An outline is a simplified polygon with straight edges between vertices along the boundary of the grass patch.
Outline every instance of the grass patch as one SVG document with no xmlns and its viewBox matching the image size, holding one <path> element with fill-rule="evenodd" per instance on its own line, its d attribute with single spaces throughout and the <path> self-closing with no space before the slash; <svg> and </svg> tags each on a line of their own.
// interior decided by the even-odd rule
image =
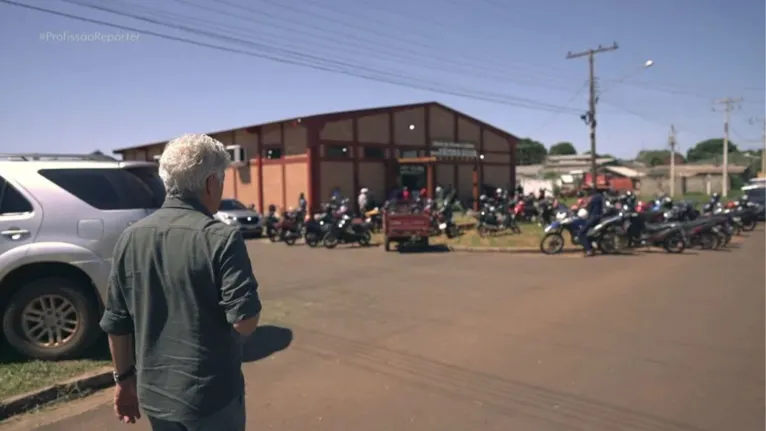
<svg viewBox="0 0 766 431">
<path fill-rule="evenodd" d="M 431 237 L 429 241 L 430 245 L 440 245 L 464 247 L 486 247 L 495 248 L 499 247 L 512 248 L 535 248 L 539 246 L 543 233 L 542 229 L 538 224 L 519 224 L 522 231 L 520 234 L 514 234 L 508 231 L 485 237 L 481 237 L 475 229 L 467 229 L 460 236 L 451 239 L 443 235 Z M 382 243 L 384 238 L 382 234 L 377 234 L 373 236 L 373 243 Z M 472 217 L 465 220 L 456 220 L 457 224 L 468 222 L 476 222 Z"/>
<path fill-rule="evenodd" d="M 59 361 L 55 362 L 25 359 L 16 354 L 9 346 L 4 345 L 0 354 L 0 399 L 22 394 L 61 382 L 111 364 L 105 339 L 99 341 L 83 359 Z"/>
</svg>

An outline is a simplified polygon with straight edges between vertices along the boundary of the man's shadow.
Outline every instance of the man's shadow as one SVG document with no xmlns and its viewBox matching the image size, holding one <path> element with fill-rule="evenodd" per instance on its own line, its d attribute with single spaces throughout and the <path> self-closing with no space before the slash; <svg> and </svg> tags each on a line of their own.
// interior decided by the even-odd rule
<svg viewBox="0 0 766 431">
<path fill-rule="evenodd" d="M 290 329 L 271 325 L 264 325 L 257 328 L 255 332 L 245 339 L 242 346 L 243 362 L 254 362 L 265 358 L 290 346 L 293 339 L 293 333 Z"/>
</svg>

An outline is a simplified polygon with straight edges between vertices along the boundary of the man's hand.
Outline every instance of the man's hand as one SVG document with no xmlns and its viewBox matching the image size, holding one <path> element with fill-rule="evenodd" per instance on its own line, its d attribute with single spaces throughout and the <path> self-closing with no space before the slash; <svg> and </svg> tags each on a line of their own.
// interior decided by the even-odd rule
<svg viewBox="0 0 766 431">
<path fill-rule="evenodd" d="M 133 377 L 117 384 L 115 388 L 114 405 L 114 409 L 117 419 L 126 424 L 134 424 L 141 416 L 139 408 L 139 404 L 137 395 L 136 378 Z"/>
</svg>

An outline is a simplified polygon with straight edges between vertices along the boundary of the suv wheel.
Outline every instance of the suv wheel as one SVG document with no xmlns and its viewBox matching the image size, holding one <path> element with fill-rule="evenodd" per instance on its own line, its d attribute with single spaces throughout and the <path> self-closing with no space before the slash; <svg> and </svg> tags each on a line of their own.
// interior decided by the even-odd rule
<svg viewBox="0 0 766 431">
<path fill-rule="evenodd" d="M 29 357 L 45 360 L 53 360 L 66 359 L 80 356 L 99 336 L 98 315 L 98 306 L 94 301 L 77 282 L 61 277 L 48 277 L 30 281 L 11 297 L 2 321 L 3 331 L 9 344 L 22 354 Z"/>
</svg>

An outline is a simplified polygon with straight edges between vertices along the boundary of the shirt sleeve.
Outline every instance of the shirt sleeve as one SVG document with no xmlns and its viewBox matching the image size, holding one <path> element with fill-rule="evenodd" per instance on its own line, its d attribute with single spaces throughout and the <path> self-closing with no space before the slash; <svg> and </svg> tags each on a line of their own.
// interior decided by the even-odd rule
<svg viewBox="0 0 766 431">
<path fill-rule="evenodd" d="M 122 289 L 123 282 L 125 278 L 123 267 L 121 264 L 123 251 L 119 251 L 114 258 L 112 267 L 110 273 L 107 289 L 107 294 L 104 313 L 100 322 L 100 325 L 103 331 L 111 335 L 128 335 L 134 333 L 134 325 Z"/>
<path fill-rule="evenodd" d="M 248 252 L 243 238 L 239 232 L 234 231 L 229 237 L 224 245 L 220 255 L 221 287 L 221 300 L 220 304 L 225 310 L 227 321 L 232 324 L 257 316 L 263 308 L 258 293 L 258 284 L 253 272 Z"/>
</svg>

